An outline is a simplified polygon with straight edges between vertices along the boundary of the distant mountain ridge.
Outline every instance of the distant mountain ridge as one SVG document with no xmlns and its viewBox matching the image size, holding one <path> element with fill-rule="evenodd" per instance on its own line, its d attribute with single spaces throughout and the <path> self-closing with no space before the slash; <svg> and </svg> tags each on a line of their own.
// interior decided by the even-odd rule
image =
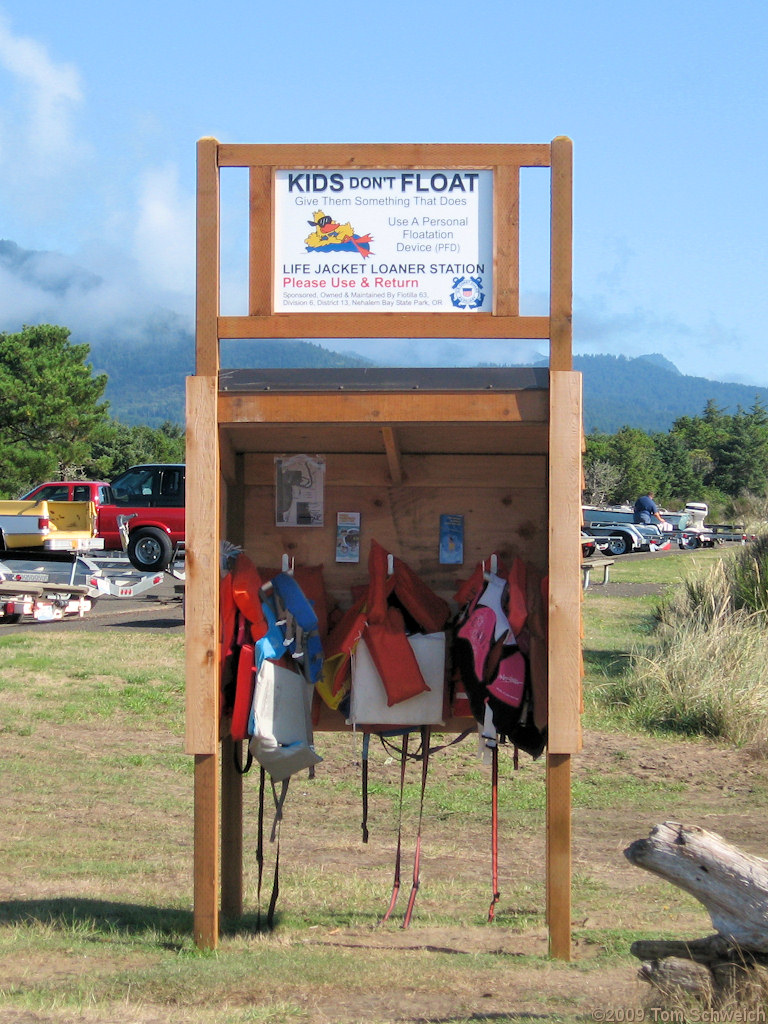
<svg viewBox="0 0 768 1024">
<path fill-rule="evenodd" d="M 38 323 L 41 317 L 71 328 L 73 342 L 90 342 L 93 370 L 108 374 L 107 397 L 113 417 L 129 424 L 160 425 L 163 421 L 184 422 L 185 377 L 194 372 L 194 339 L 180 315 L 162 310 L 149 314 L 115 311 L 94 324 L 91 310 L 103 311 L 100 289 L 109 283 L 61 253 L 23 249 L 14 242 L 0 239 L 0 276 L 8 277 L 10 288 L 24 294 L 32 293 L 37 301 L 36 315 L 25 315 L 25 323 Z M 583 373 L 584 429 L 613 433 L 625 425 L 652 432 L 665 432 L 681 415 L 699 416 L 709 400 L 728 413 L 751 408 L 756 399 L 768 406 L 768 388 L 720 382 L 685 375 L 662 354 L 654 353 L 635 358 L 607 355 L 575 356 L 573 367 Z M 376 365 L 362 356 L 347 356 L 307 341 L 265 340 L 221 342 L 221 359 L 223 367 L 347 367 Z M 8 308 L 0 319 L 0 329 L 9 332 L 21 329 Z M 56 320 L 48 310 L 61 307 L 62 320 Z M 82 322 L 67 323 L 69 316 Z"/>
<path fill-rule="evenodd" d="M 753 406 L 756 399 L 768 407 L 768 388 L 715 381 L 683 374 L 662 356 L 629 358 L 609 355 L 574 356 L 574 368 L 583 374 L 584 431 L 597 430 L 612 434 L 624 426 L 636 427 L 651 433 L 667 431 L 680 416 L 701 416 L 708 401 L 712 400 L 717 407 L 728 413 L 735 413 L 739 407 L 747 410 Z"/>
<path fill-rule="evenodd" d="M 751 408 L 756 399 L 768 406 L 768 388 L 726 383 L 685 375 L 663 356 L 628 357 L 607 355 L 574 356 L 574 368 L 583 374 L 584 425 L 586 433 L 596 430 L 612 434 L 625 425 L 652 432 L 666 432 L 680 416 L 700 416 L 709 400 L 728 413 Z M 113 416 L 126 423 L 157 426 L 165 420 L 184 422 L 185 377 L 194 372 L 194 341 L 190 333 L 167 326 L 145 342 L 122 346 L 110 343 L 92 345 L 92 361 L 95 371 L 108 373 L 107 396 Z M 344 355 L 307 341 L 262 341 L 222 342 L 221 358 L 223 367 L 334 368 L 375 365 L 372 360 Z"/>
<path fill-rule="evenodd" d="M 185 414 L 185 378 L 194 373 L 195 354 L 194 339 L 190 333 L 176 327 L 156 326 L 149 333 L 147 340 L 122 346 L 111 343 L 93 343 L 91 350 L 91 361 L 95 373 L 107 373 L 108 381 L 105 397 L 109 400 L 111 415 L 128 425 L 143 424 L 157 427 L 165 421 L 184 423 Z M 338 368 L 373 365 L 371 361 L 334 352 L 314 343 L 296 340 L 221 341 L 220 355 L 222 367 L 297 368 Z"/>
</svg>

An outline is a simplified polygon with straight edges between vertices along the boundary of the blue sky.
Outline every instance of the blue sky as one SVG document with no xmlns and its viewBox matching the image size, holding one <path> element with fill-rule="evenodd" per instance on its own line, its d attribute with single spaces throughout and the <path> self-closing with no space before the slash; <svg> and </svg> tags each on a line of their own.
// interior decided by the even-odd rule
<svg viewBox="0 0 768 1024">
<path fill-rule="evenodd" d="M 689 374 L 768 386 L 767 46 L 768 7 L 763 0 L 630 2 L 414 2 L 313 4 L 300 0 L 277 5 L 255 0 L 221 0 L 216 4 L 135 1 L 123 7 L 83 0 L 0 0 L 0 235 L 25 249 L 58 253 L 101 278 L 100 286 L 57 296 L 0 272 L 0 330 L 43 319 L 64 323 L 76 333 L 123 322 L 128 343 L 130 321 L 166 308 L 191 322 L 193 308 L 195 142 L 208 134 L 227 142 L 541 142 L 569 134 L 575 144 L 574 351 L 635 355 L 660 351 Z M 461 343 L 422 346 L 415 362 L 524 361 L 526 347 L 479 350 Z M 524 238 L 523 312 L 540 312 L 546 303 L 546 259 L 533 234 Z M 546 190 L 538 177 L 528 185 L 532 210 L 544 202 Z M 224 282 L 224 295 L 233 297 L 240 283 L 234 274 Z M 404 346 L 392 345 L 391 362 L 403 362 Z"/>
</svg>

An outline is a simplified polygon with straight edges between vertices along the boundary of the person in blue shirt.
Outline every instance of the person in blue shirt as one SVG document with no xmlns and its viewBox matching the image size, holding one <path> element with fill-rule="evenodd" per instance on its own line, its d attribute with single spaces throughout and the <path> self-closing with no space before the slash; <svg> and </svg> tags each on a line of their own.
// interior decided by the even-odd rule
<svg viewBox="0 0 768 1024">
<path fill-rule="evenodd" d="M 665 521 L 661 515 L 655 502 L 653 493 L 642 495 L 636 500 L 634 507 L 634 515 L 633 519 L 634 523 L 650 525 L 654 519 L 663 524 Z"/>
</svg>

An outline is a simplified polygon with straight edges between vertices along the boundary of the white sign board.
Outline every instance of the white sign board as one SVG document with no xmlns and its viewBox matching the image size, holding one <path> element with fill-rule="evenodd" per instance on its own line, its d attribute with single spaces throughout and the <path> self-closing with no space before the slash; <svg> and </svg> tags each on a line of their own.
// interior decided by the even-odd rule
<svg viewBox="0 0 768 1024">
<path fill-rule="evenodd" d="M 275 255 L 274 312 L 491 312 L 493 299 L 493 172 L 489 170 L 441 169 L 399 170 L 327 170 L 275 171 Z"/>
</svg>

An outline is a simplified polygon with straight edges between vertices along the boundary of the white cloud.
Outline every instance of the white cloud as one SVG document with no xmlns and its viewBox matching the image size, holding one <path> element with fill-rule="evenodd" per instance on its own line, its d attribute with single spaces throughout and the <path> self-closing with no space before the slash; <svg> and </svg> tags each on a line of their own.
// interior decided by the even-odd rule
<svg viewBox="0 0 768 1024">
<path fill-rule="evenodd" d="M 195 198 L 184 194 L 179 184 L 178 170 L 175 165 L 168 164 L 163 167 L 146 171 L 141 177 L 137 219 L 134 231 L 134 254 L 148 280 L 158 287 L 187 294 L 195 290 Z"/>
<path fill-rule="evenodd" d="M 178 296 L 147 284 L 143 269 L 122 250 L 96 243 L 80 253 L 77 260 L 60 253 L 19 250 L 0 261 L 0 331 L 14 332 L 20 330 L 23 324 L 52 323 L 69 327 L 76 342 L 130 344 L 136 340 L 146 341 L 148 324 L 155 321 L 172 323 L 180 329 L 193 330 L 193 300 L 180 301 Z"/>
<path fill-rule="evenodd" d="M 15 155 L 3 147 L 2 157 L 4 163 L 26 156 L 32 159 L 32 173 L 36 175 L 57 174 L 56 160 L 73 158 L 78 149 L 73 119 L 83 99 L 79 73 L 74 65 L 54 62 L 43 45 L 31 38 L 14 35 L 7 20 L 0 16 L 0 66 L 11 76 L 23 98 L 23 110 L 17 109 L 10 114 L 7 102 L 4 117 L 4 129 L 13 129 L 14 145 L 27 152 Z"/>
<path fill-rule="evenodd" d="M 0 94 L 4 98 L 0 108 L 0 178 L 3 182 L 1 207 L 3 236 L 26 243 L 37 241 L 47 248 L 54 238 L 59 244 L 72 235 L 72 219 L 79 197 L 85 189 L 90 197 L 89 179 L 91 148 L 82 137 L 79 120 L 84 104 L 80 75 L 75 65 L 53 60 L 44 45 L 33 39 L 14 34 L 7 20 L 0 13 Z"/>
<path fill-rule="evenodd" d="M 88 140 L 85 117 L 91 117 L 78 68 L 73 64 L 56 60 L 42 42 L 15 32 L 9 20 L 0 12 L 0 179 L 3 184 L 0 205 L 1 235 L 29 251 L 56 248 L 60 253 L 91 250 L 85 262 L 103 281 L 79 298 L 72 288 L 54 298 L 38 280 L 26 283 L 16 294 L 7 275 L 0 275 L 0 297 L 3 301 L 3 328 L 12 315 L 35 321 L 42 317 L 68 318 L 71 326 L 107 316 L 111 308 L 121 319 L 124 309 L 145 313 L 163 305 L 187 315 L 195 284 L 195 199 L 181 190 L 176 165 L 141 168 L 117 158 L 105 164 Z M 35 254 L 35 267 L 41 269 L 42 251 Z"/>
</svg>

